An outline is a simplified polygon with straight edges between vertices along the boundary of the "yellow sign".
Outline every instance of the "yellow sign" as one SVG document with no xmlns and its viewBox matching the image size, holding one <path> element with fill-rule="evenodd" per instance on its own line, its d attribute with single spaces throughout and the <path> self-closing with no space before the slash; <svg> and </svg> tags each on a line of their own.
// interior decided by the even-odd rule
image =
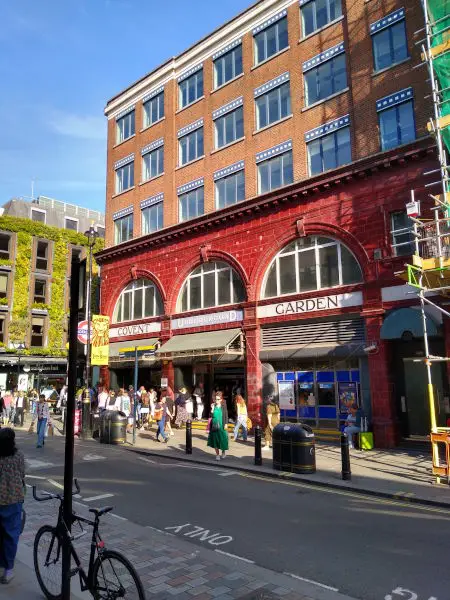
<svg viewBox="0 0 450 600">
<path fill-rule="evenodd" d="M 129 353 L 137 351 L 155 350 L 156 346 L 155 345 L 152 345 L 148 346 L 143 346 L 133 347 L 121 348 L 118 353 Z"/>
<path fill-rule="evenodd" d="M 109 357 L 109 317 L 100 315 L 92 315 L 92 329 L 91 360 L 91 364 L 101 366 L 108 365 Z"/>
</svg>

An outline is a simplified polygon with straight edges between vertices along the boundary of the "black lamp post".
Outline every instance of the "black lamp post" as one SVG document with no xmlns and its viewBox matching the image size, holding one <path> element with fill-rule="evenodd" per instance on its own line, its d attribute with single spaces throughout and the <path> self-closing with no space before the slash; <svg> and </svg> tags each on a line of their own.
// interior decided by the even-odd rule
<svg viewBox="0 0 450 600">
<path fill-rule="evenodd" d="M 17 391 L 18 391 L 20 372 L 20 360 L 22 355 L 21 355 L 20 351 L 25 349 L 27 347 L 26 346 L 24 342 L 14 342 L 12 343 L 13 347 L 17 350 L 18 361 L 17 362 Z"/>
</svg>

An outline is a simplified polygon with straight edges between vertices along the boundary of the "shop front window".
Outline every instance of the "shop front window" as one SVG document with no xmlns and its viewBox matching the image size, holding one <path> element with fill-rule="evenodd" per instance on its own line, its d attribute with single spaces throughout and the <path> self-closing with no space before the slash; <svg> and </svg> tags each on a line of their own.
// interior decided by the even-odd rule
<svg viewBox="0 0 450 600">
<path fill-rule="evenodd" d="M 268 269 L 263 287 L 262 297 L 267 298 L 325 289 L 362 282 L 362 273 L 359 265 L 352 253 L 343 245 L 334 239 L 316 236 L 297 239 L 280 251 L 271 264 Z"/>
<path fill-rule="evenodd" d="M 115 323 L 138 320 L 146 318 L 151 318 L 162 314 L 163 310 L 162 300 L 159 291 L 151 281 L 146 279 L 139 279 L 128 284 L 121 293 L 116 305 L 114 312 L 113 321 Z"/>
</svg>

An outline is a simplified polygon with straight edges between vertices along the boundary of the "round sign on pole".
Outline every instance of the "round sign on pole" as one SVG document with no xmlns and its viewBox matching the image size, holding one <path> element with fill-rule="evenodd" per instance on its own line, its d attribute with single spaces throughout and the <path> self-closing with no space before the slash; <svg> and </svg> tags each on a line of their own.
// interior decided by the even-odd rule
<svg viewBox="0 0 450 600">
<path fill-rule="evenodd" d="M 87 344 L 88 342 L 88 322 L 89 321 L 85 320 L 78 323 L 77 337 L 79 342 L 83 344 Z M 92 334 L 92 321 L 91 323 L 91 336 Z"/>
</svg>

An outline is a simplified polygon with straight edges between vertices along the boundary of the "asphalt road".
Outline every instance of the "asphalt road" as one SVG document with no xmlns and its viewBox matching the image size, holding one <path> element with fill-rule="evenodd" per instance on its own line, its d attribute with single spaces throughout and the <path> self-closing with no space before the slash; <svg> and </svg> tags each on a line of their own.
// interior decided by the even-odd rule
<svg viewBox="0 0 450 600">
<path fill-rule="evenodd" d="M 78 501 L 89 506 L 114 505 L 116 514 L 138 524 L 164 530 L 189 541 L 235 555 L 264 567 L 310 580 L 362 600 L 448 600 L 450 596 L 450 573 L 448 555 L 450 532 L 450 511 L 373 498 L 336 490 L 323 490 L 301 483 L 261 478 L 224 470 L 212 460 L 211 467 L 153 457 L 144 457 L 121 448 L 105 446 L 90 442 L 76 441 L 75 475 L 81 485 L 81 496 Z M 18 433 L 18 441 L 28 460 L 28 482 L 56 493 L 63 483 L 64 439 L 52 438 L 43 450 L 36 449 L 34 436 Z"/>
</svg>

